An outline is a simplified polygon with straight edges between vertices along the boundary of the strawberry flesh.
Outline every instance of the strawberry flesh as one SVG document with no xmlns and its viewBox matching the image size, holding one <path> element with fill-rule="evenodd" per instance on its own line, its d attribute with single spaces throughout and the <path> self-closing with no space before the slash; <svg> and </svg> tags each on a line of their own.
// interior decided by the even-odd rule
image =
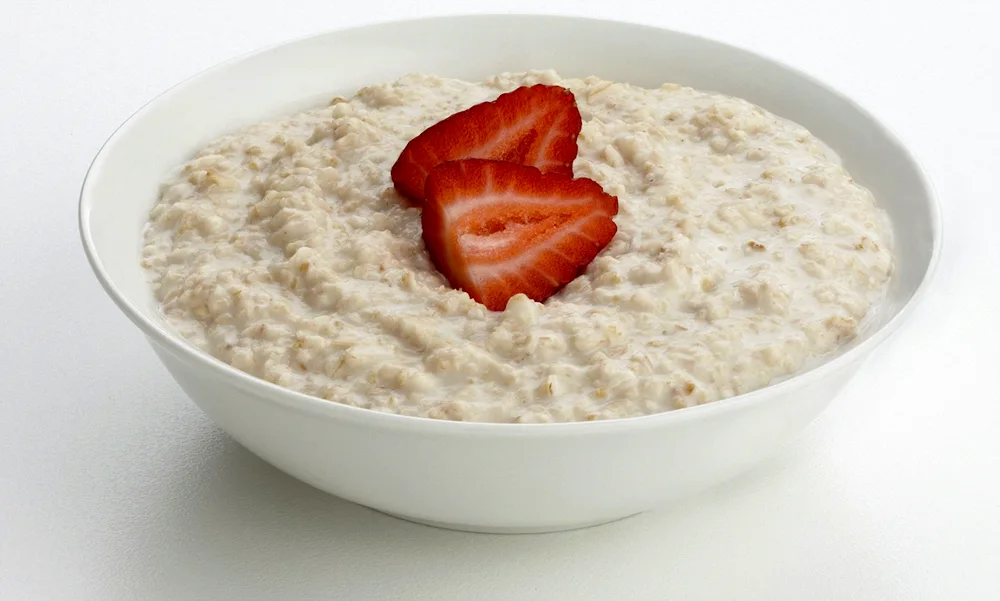
<svg viewBox="0 0 1000 601">
<path fill-rule="evenodd" d="M 577 138 L 583 124 L 572 92 L 565 88 L 540 84 L 528 87 L 522 87 L 501 95 L 496 100 L 482 103 L 450 116 L 430 127 L 408 143 L 391 170 L 391 177 L 397 192 L 415 202 L 423 202 L 426 178 L 433 168 L 446 161 L 470 158 L 499 160 L 537 167 L 543 172 L 572 175 L 572 164 L 577 154 Z"/>
<path fill-rule="evenodd" d="M 431 171 L 426 183 L 426 199 L 422 215 L 423 238 L 434 264 L 455 288 L 460 288 L 491 310 L 503 311 L 511 297 L 521 292 L 536 301 L 542 302 L 578 276 L 615 235 L 617 228 L 612 218 L 618 211 L 618 198 L 607 194 L 594 180 L 557 174 L 543 174 L 538 168 L 499 161 L 467 159 L 442 163 Z"/>
</svg>

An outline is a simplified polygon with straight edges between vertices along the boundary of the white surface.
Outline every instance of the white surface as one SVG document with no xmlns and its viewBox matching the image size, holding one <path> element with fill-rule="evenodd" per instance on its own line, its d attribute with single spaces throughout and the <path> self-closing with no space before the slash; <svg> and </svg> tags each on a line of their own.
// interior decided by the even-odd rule
<svg viewBox="0 0 1000 601">
<path fill-rule="evenodd" d="M 238 60 L 181 84 L 146 107 L 115 133 L 92 165 L 81 195 L 81 225 L 85 247 L 99 277 L 121 308 L 153 342 L 159 356 L 184 391 L 225 431 L 267 462 L 329 493 L 388 513 L 465 530 L 496 532 L 542 532 L 568 529 L 620 519 L 709 488 L 759 463 L 801 432 L 831 400 L 864 359 L 910 315 L 941 249 L 938 208 L 924 176 L 902 145 L 876 121 L 837 94 L 791 70 L 732 47 L 664 30 L 590 19 L 491 16 L 411 20 L 314 36 Z M 880 198 L 895 230 L 896 263 L 888 294 L 853 349 L 807 373 L 741 398 L 639 419 L 565 424 L 480 424 L 414 419 L 331 403 L 267 384 L 200 353 L 166 328 L 135 254 L 153 195 L 164 176 L 203 142 L 309 99 L 325 99 L 418 70 L 477 80 L 498 72 L 524 71 L 541 64 L 564 73 L 586 75 L 592 69 L 612 79 L 656 87 L 666 79 L 751 99 L 806 126 L 837 150 L 854 176 Z M 517 36 L 524 40 L 514 52 L 481 52 L 480 45 L 495 46 Z M 657 56 L 645 57 L 635 47 L 656 48 Z M 259 82 L 280 81 L 284 84 L 261 91 Z M 349 62 L 333 62 L 335 56 L 357 56 Z M 757 80 L 747 81 L 745 71 L 752 70 Z"/>
<path fill-rule="evenodd" d="M 75 197 L 88 161 L 111 130 L 143 102 L 180 79 L 231 55 L 312 31 L 376 19 L 449 12 L 448 3 L 365 2 L 362 10 L 331 2 L 288 2 L 241 17 L 247 2 L 91 3 L 80 1 L 9 7 L 0 24 L 1 173 L 5 188 L 0 234 L 5 255 L 0 261 L 0 507 L 0 599 L 237 599 L 280 598 L 543 599 L 548 598 L 736 600 L 935 599 L 996 600 L 1000 593 L 1000 379 L 994 370 L 1000 347 L 996 297 L 1000 294 L 996 163 L 1000 160 L 1000 43 L 993 34 L 998 15 L 990 0 L 949 2 L 945 11 L 896 2 L 803 3 L 792 0 L 698 3 L 657 13 L 654 4 L 557 2 L 547 8 L 651 22 L 735 42 L 797 65 L 851 94 L 897 130 L 923 160 L 945 204 L 946 249 L 937 285 L 905 329 L 874 357 L 822 418 L 781 456 L 731 484 L 663 510 L 600 528 L 558 535 L 502 537 L 450 533 L 404 523 L 329 497 L 268 467 L 219 432 L 174 386 L 139 335 L 108 301 L 86 268 L 75 232 Z M 530 9 L 533 3 L 521 1 L 503 8 Z"/>
</svg>

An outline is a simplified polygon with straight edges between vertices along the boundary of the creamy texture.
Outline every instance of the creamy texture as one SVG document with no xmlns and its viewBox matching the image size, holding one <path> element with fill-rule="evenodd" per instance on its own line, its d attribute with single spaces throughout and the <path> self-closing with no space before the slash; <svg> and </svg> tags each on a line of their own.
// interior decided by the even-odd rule
<svg viewBox="0 0 1000 601">
<path fill-rule="evenodd" d="M 210 143 L 166 182 L 150 217 L 141 259 L 167 320 L 190 342 L 239 369 L 282 386 L 341 403 L 400 414 L 457 420 L 504 422 L 574 421 L 636 416 L 700 404 L 754 390 L 803 368 L 807 361 L 830 355 L 855 335 L 859 322 L 883 296 L 893 267 L 889 222 L 868 191 L 854 182 L 834 154 L 806 130 L 742 100 L 668 84 L 652 90 L 590 78 L 575 81 L 544 71 L 502 75 L 478 84 L 420 74 L 363 89 L 352 99 L 335 98 L 330 106 L 248 128 Z M 422 244 L 419 209 L 410 206 L 393 190 L 388 171 L 407 141 L 440 119 L 517 87 L 536 83 L 559 84 L 574 91 L 584 120 L 574 173 L 597 181 L 620 201 L 617 236 L 580 277 L 543 304 L 515 295 L 504 312 L 491 312 L 451 286 L 433 267 Z"/>
</svg>

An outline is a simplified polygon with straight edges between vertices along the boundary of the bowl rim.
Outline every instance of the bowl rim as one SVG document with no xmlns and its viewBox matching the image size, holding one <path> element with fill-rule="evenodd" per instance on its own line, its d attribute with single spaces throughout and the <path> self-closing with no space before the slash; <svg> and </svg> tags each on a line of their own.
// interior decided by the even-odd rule
<svg viewBox="0 0 1000 601">
<path fill-rule="evenodd" d="M 152 342 L 189 363 L 201 364 L 214 376 L 245 391 L 290 409 L 326 419 L 343 420 L 378 428 L 460 436 L 482 434 L 510 436 L 609 434 L 630 430 L 656 428 L 750 407 L 773 396 L 817 382 L 866 356 L 899 329 L 924 297 L 936 274 L 943 246 L 943 223 L 942 208 L 934 187 L 923 166 L 897 133 L 854 99 L 806 72 L 773 57 L 704 36 L 667 28 L 622 20 L 567 15 L 520 13 L 461 13 L 369 22 L 364 24 L 325 30 L 286 40 L 229 58 L 188 77 L 152 98 L 127 118 L 102 145 L 89 166 L 81 187 L 78 209 L 78 225 L 85 255 L 100 284 L 116 305 Z M 910 297 L 893 317 L 863 340 L 836 357 L 782 381 L 753 391 L 705 404 L 652 414 L 603 420 L 544 423 L 511 423 L 454 421 L 403 415 L 341 404 L 282 387 L 239 370 L 202 351 L 147 317 L 118 289 L 102 263 L 92 237 L 90 217 L 94 200 L 93 183 L 116 144 L 153 107 L 167 101 L 193 83 L 223 70 L 232 64 L 291 45 L 322 37 L 367 29 L 403 25 L 416 27 L 429 22 L 467 20 L 550 20 L 588 22 L 626 28 L 639 28 L 716 45 L 733 52 L 747 54 L 771 63 L 839 98 L 873 123 L 902 153 L 914 168 L 920 184 L 926 190 L 932 239 L 931 254 L 921 280 Z"/>
</svg>

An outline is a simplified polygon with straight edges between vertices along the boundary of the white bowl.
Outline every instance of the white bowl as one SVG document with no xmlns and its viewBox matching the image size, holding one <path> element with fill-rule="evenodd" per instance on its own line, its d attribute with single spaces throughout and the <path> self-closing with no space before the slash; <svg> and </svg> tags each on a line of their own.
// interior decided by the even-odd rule
<svg viewBox="0 0 1000 601">
<path fill-rule="evenodd" d="M 796 70 L 741 49 L 689 35 L 637 25 L 578 18 L 506 15 L 449 17 L 381 24 L 309 37 L 239 58 L 204 72 L 165 93 L 136 113 L 111 137 L 95 159 L 81 191 L 80 221 L 83 243 L 94 272 L 112 299 L 149 339 L 158 356 L 186 393 L 217 423 L 248 449 L 289 474 L 335 495 L 407 519 L 464 530 L 512 532 L 554 531 L 601 523 L 638 513 L 728 479 L 774 452 L 814 419 L 873 349 L 896 330 L 926 287 L 942 246 L 939 206 L 917 162 L 891 132 L 851 100 Z M 165 326 L 138 263 L 141 230 L 163 177 L 205 142 L 234 128 L 329 101 L 330 97 L 416 71 L 472 79 L 531 68 L 555 68 L 563 77 L 595 75 L 649 87 L 672 81 L 742 97 L 807 127 L 841 154 L 848 169 L 887 209 L 895 227 L 897 265 L 888 298 L 851 349 L 817 368 L 765 389 L 708 405 L 645 417 L 585 423 L 519 425 L 451 422 L 392 415 L 341 405 L 281 388 L 233 369 L 186 343 Z"/>
</svg>

